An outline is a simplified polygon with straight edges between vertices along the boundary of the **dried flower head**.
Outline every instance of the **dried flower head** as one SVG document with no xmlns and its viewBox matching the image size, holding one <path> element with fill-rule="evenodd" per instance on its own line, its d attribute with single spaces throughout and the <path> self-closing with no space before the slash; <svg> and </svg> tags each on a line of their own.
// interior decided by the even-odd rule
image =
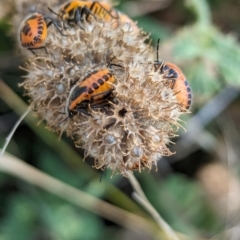
<svg viewBox="0 0 240 240">
<path fill-rule="evenodd" d="M 46 121 L 49 128 L 60 133 L 65 132 L 74 137 L 77 146 L 83 147 L 86 151 L 86 156 L 94 156 L 96 168 L 109 168 L 116 172 L 123 174 L 127 171 L 136 169 L 140 170 L 144 167 L 151 169 L 162 156 L 172 154 L 167 147 L 178 128 L 178 119 L 182 111 L 182 107 L 177 100 L 176 94 L 171 87 L 173 82 L 155 62 L 148 60 L 152 58 L 151 48 L 146 43 L 148 36 L 140 31 L 132 22 L 113 19 L 109 22 L 92 19 L 91 22 L 83 22 L 82 27 L 72 26 L 63 31 L 66 36 L 62 36 L 54 26 L 49 28 L 48 34 L 45 44 L 48 54 L 43 50 L 37 50 L 38 57 L 31 58 L 24 68 L 28 73 L 21 85 L 26 89 L 26 93 L 30 96 L 32 108 L 39 118 Z M 102 93 L 94 95 L 94 91 L 98 93 L 107 88 Z"/>
<path fill-rule="evenodd" d="M 168 84 L 169 79 L 166 78 L 156 70 L 154 62 L 134 62 L 127 65 L 124 69 L 124 73 L 120 74 L 114 73 L 117 80 L 114 84 L 114 93 L 116 103 L 112 102 L 107 110 L 103 112 L 99 110 L 90 109 L 91 117 L 85 116 L 81 118 L 77 116 L 69 123 L 72 125 L 71 132 L 77 140 L 77 144 L 86 149 L 86 155 L 92 155 L 95 159 L 95 168 L 108 168 L 123 173 L 127 170 L 140 169 L 144 167 L 151 169 L 162 156 L 168 156 L 172 154 L 169 150 L 167 146 L 178 128 L 178 118 L 181 113 L 181 107 L 178 103 L 175 95 Z"/>
</svg>

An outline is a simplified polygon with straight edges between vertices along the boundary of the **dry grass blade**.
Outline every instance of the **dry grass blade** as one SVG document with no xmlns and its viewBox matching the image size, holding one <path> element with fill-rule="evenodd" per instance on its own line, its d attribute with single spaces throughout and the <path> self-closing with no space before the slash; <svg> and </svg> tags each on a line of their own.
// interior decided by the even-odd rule
<svg viewBox="0 0 240 240">
<path fill-rule="evenodd" d="M 154 224 L 138 216 L 121 209 L 103 201 L 96 198 L 80 190 L 70 186 L 64 183 L 59 180 L 48 175 L 23 162 L 15 157 L 5 154 L 2 158 L 0 163 L 0 167 L 1 171 L 9 174 L 36 186 L 37 186 L 70 202 L 80 207 L 97 214 L 126 228 L 133 231 L 141 232 L 145 235 L 151 235 L 155 240 L 156 233 L 156 229 Z"/>
<path fill-rule="evenodd" d="M 13 135 L 18 127 L 22 121 L 31 110 L 29 107 L 23 114 L 20 118 L 16 123 L 6 139 L 5 143 L 0 153 L 0 160 L 3 155 Z"/>
</svg>

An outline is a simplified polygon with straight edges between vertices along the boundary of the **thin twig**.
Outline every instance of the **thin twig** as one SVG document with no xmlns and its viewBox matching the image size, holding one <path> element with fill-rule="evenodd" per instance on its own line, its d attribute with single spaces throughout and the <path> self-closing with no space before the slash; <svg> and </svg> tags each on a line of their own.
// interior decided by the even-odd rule
<svg viewBox="0 0 240 240">
<path fill-rule="evenodd" d="M 129 172 L 127 172 L 127 175 L 132 186 L 135 192 L 133 194 L 133 198 L 147 210 L 152 216 L 158 224 L 169 240 L 179 240 L 178 236 L 175 233 L 172 229 L 162 218 L 156 210 L 151 204 L 146 197 L 140 185 L 134 176 L 133 173 Z"/>
<path fill-rule="evenodd" d="M 7 137 L 0 153 L 0 160 L 4 154 L 7 147 L 13 135 L 18 127 L 22 121 L 31 110 L 29 107 L 22 115 L 19 119 L 15 124 L 13 128 Z"/>
</svg>

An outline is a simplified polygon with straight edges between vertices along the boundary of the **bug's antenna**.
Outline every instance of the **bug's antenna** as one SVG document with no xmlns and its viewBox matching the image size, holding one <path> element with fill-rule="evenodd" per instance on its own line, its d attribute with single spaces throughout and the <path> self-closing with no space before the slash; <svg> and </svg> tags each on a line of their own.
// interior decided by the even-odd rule
<svg viewBox="0 0 240 240">
<path fill-rule="evenodd" d="M 115 56 L 112 58 L 111 59 L 108 64 L 107 67 L 108 68 L 112 69 L 111 68 L 111 66 L 116 66 L 117 67 L 124 68 L 124 66 L 120 64 L 110 63 L 117 57 Z"/>
<path fill-rule="evenodd" d="M 111 65 L 111 63 L 113 60 L 114 59 L 117 57 L 115 56 L 111 58 L 107 66 L 108 69 Z"/>
<path fill-rule="evenodd" d="M 48 10 L 59 17 L 59 14 L 57 13 L 49 7 L 48 6 Z"/>
<path fill-rule="evenodd" d="M 157 63 L 159 60 L 159 50 L 160 38 L 158 38 L 157 45 L 157 49 L 156 53 L 157 57 Z"/>
</svg>

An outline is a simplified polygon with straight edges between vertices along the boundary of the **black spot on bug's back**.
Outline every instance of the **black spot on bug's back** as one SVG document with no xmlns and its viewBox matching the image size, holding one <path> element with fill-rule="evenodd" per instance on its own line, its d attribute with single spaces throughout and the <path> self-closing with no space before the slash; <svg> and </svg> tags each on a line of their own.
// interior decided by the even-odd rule
<svg viewBox="0 0 240 240">
<path fill-rule="evenodd" d="M 168 73 L 167 77 L 172 78 L 178 78 L 178 74 L 174 69 L 170 69 Z"/>
<path fill-rule="evenodd" d="M 163 68 L 164 71 L 167 71 L 169 68 L 166 64 Z"/>
<path fill-rule="evenodd" d="M 88 89 L 88 94 L 91 94 L 95 91 L 91 88 Z"/>
<path fill-rule="evenodd" d="M 99 85 L 95 83 L 93 83 L 92 86 L 95 90 L 99 88 Z"/>
<path fill-rule="evenodd" d="M 98 79 L 97 82 L 101 85 L 105 84 L 104 83 L 104 80 L 100 79 Z"/>
<path fill-rule="evenodd" d="M 76 86 L 72 92 L 71 96 L 70 97 L 70 102 L 71 102 L 75 100 L 85 92 L 87 91 L 87 87 L 86 86 L 82 87 L 80 87 Z"/>
<path fill-rule="evenodd" d="M 106 81 L 110 80 L 109 79 L 109 76 L 107 75 L 103 75 L 102 78 Z"/>
<path fill-rule="evenodd" d="M 187 88 L 187 92 L 191 92 L 191 90 L 188 86 Z"/>
<path fill-rule="evenodd" d="M 190 101 L 189 99 L 187 103 L 188 104 L 186 108 L 187 109 L 189 109 L 192 103 L 191 99 Z"/>
<path fill-rule="evenodd" d="M 191 99 L 192 98 L 192 94 L 188 94 L 188 99 Z"/>
<path fill-rule="evenodd" d="M 189 85 L 187 81 L 185 80 L 184 82 L 185 86 L 188 86 Z"/>
<path fill-rule="evenodd" d="M 43 20 L 37 22 L 38 24 L 38 26 L 43 26 L 45 21 Z"/>
<path fill-rule="evenodd" d="M 38 31 L 38 34 L 41 35 L 43 34 L 43 31 Z"/>
<path fill-rule="evenodd" d="M 40 17 L 37 19 L 37 20 L 39 24 L 42 23 L 43 23 L 44 19 Z"/>
<path fill-rule="evenodd" d="M 27 24 L 23 27 L 22 31 L 25 36 L 27 36 L 30 31 L 31 31 L 31 26 L 30 28 L 29 24 Z"/>
<path fill-rule="evenodd" d="M 43 26 L 39 25 L 38 28 L 38 30 L 43 30 Z"/>
</svg>

